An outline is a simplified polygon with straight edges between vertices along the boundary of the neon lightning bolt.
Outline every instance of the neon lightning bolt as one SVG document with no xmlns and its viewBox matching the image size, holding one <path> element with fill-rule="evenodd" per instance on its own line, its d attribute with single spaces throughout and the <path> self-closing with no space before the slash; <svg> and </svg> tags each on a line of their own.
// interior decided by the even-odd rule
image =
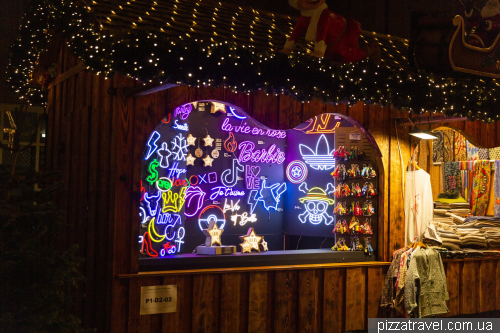
<svg viewBox="0 0 500 333">
<path fill-rule="evenodd" d="M 156 131 L 154 131 L 150 137 L 147 144 L 149 149 L 149 150 L 145 158 L 144 159 L 146 160 L 156 151 L 158 147 L 156 143 L 159 139 L 160 138 L 160 134 Z"/>
</svg>

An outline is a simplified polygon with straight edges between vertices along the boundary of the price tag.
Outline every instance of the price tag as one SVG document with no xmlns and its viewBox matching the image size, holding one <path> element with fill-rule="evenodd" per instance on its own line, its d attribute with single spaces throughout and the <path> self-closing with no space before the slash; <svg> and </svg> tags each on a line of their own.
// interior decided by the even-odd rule
<svg viewBox="0 0 500 333">
<path fill-rule="evenodd" d="M 141 287 L 141 294 L 140 315 L 176 312 L 177 302 L 177 285 L 162 285 L 158 286 L 147 286 Z"/>
</svg>

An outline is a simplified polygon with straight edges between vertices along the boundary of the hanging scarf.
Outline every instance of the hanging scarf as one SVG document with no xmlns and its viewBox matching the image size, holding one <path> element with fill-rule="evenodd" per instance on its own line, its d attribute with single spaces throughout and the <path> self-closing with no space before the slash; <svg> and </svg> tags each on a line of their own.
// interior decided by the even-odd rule
<svg viewBox="0 0 500 333">
<path fill-rule="evenodd" d="M 476 161 L 474 164 L 474 175 L 472 193 L 472 209 L 471 214 L 477 216 L 484 216 L 486 213 L 489 200 L 490 187 L 491 177 L 491 165 L 490 161 L 486 161 Z"/>
<path fill-rule="evenodd" d="M 444 162 L 444 174 L 445 192 L 459 191 L 463 190 L 462 189 L 462 181 L 460 169 L 460 162 Z"/>
<path fill-rule="evenodd" d="M 496 160 L 495 163 L 495 170 L 494 189 L 495 198 L 494 211 L 494 216 L 496 217 L 500 217 L 500 160 Z"/>
</svg>

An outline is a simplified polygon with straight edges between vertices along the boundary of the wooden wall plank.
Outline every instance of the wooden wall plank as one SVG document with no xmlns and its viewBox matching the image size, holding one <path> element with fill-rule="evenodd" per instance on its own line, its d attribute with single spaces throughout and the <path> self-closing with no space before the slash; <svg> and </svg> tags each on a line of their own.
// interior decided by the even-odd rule
<svg viewBox="0 0 500 333">
<path fill-rule="evenodd" d="M 196 100 L 211 100 L 224 101 L 224 89 L 221 85 L 221 87 L 217 87 L 209 86 L 210 87 L 205 87 L 198 89 L 197 88 L 197 93 Z"/>
<path fill-rule="evenodd" d="M 460 300 L 460 314 L 466 314 L 477 313 L 479 310 L 480 300 L 479 279 L 480 261 L 464 261 L 463 264 L 461 277 L 460 292 L 461 295 Z"/>
<path fill-rule="evenodd" d="M 480 262 L 479 283 L 479 287 L 480 299 L 479 303 L 481 312 L 491 311 L 495 310 L 496 306 L 496 292 L 491 292 L 496 290 L 496 282 L 495 275 L 491 273 L 496 271 L 496 264 L 497 260 L 485 260 Z"/>
<path fill-rule="evenodd" d="M 303 103 L 303 122 L 304 122 L 318 115 L 326 112 L 326 108 L 324 104 L 320 101 L 316 99 L 312 99 L 314 100 L 308 101 Z"/>
<path fill-rule="evenodd" d="M 390 237 L 386 256 L 395 250 L 404 246 L 405 225 L 403 195 L 403 187 L 405 175 L 405 166 L 409 159 L 410 153 L 408 135 L 408 128 L 398 127 L 391 123 L 390 126 L 390 159 L 388 180 L 389 182 L 389 233 Z M 391 119 L 406 117 L 405 113 L 392 109 L 390 111 Z M 400 149 L 401 151 L 403 160 L 401 160 Z"/>
<path fill-rule="evenodd" d="M 249 303 L 249 277 L 248 273 L 234 273 L 230 274 L 222 274 L 221 303 L 221 324 L 220 332 L 229 333 L 246 332 L 248 325 Z"/>
<path fill-rule="evenodd" d="M 172 313 L 161 314 L 161 328 L 157 332 L 188 333 L 192 331 L 192 323 L 191 310 L 193 306 L 193 275 L 180 275 L 178 276 L 168 276 L 163 278 L 162 285 L 177 285 L 177 311 Z"/>
<path fill-rule="evenodd" d="M 274 94 L 267 94 L 264 90 L 260 90 L 252 94 L 253 100 L 253 106 L 252 116 L 253 118 L 269 128 L 276 129 L 278 128 L 278 112 L 279 98 Z"/>
<path fill-rule="evenodd" d="M 380 306 L 380 302 L 384 281 L 386 270 L 384 270 L 384 267 L 368 267 L 367 270 L 367 307 L 366 326 L 368 318 L 374 318 L 381 317 Z"/>
<path fill-rule="evenodd" d="M 274 332 L 287 332 L 291 333 L 298 332 L 298 323 L 297 319 L 298 303 L 298 271 L 292 270 L 294 271 L 278 271 L 275 273 L 274 310 Z"/>
<path fill-rule="evenodd" d="M 274 272 L 256 272 L 254 273 L 250 273 L 249 278 L 249 292 L 248 325 L 248 332 L 273 332 L 273 301 L 272 292 L 274 288 Z"/>
<path fill-rule="evenodd" d="M 184 104 L 189 102 L 196 101 L 196 96 L 197 92 L 196 88 L 192 88 L 187 86 L 177 86 L 167 90 L 168 98 L 168 104 L 166 110 L 167 114 L 171 112 L 177 107 Z M 156 124 L 159 123 L 160 119 L 154 123 Z"/>
<path fill-rule="evenodd" d="M 303 115 L 302 103 L 290 97 L 291 96 L 279 95 L 279 129 L 285 130 L 294 128 L 302 123 Z"/>
<path fill-rule="evenodd" d="M 446 269 L 447 287 L 450 299 L 447 303 L 449 311 L 448 316 L 457 316 L 460 312 L 460 301 L 459 297 L 460 293 L 460 280 L 461 276 L 460 271 L 460 262 L 447 262 L 446 265 Z"/>
<path fill-rule="evenodd" d="M 356 121 L 362 125 L 364 124 L 364 104 L 361 102 L 359 102 L 354 105 L 350 106 L 349 105 L 348 115 Z"/>
<path fill-rule="evenodd" d="M 220 310 L 221 288 L 221 275 L 217 274 L 207 274 L 205 275 L 193 275 L 193 303 L 191 316 L 192 318 L 192 333 L 201 333 L 220 332 Z"/>
<path fill-rule="evenodd" d="M 345 302 L 346 290 L 345 286 L 346 280 L 346 270 L 342 268 L 338 269 L 324 269 L 324 289 L 323 312 L 323 333 L 336 333 L 345 331 Z"/>
<path fill-rule="evenodd" d="M 225 89 L 224 94 L 224 101 L 239 107 L 249 114 L 251 114 L 250 99 L 250 94 L 249 94 L 242 92 L 233 92 L 233 91 L 229 89 Z"/>
<path fill-rule="evenodd" d="M 364 329 L 366 320 L 366 302 L 367 298 L 366 291 L 366 281 L 367 273 L 366 268 L 348 268 L 346 271 L 346 282 L 345 286 L 346 290 L 346 305 L 345 314 L 346 318 L 345 331 L 356 330 L 360 330 Z"/>
<path fill-rule="evenodd" d="M 301 270 L 299 273 L 299 300 L 298 304 L 299 312 L 298 317 L 299 327 L 301 332 L 322 332 L 323 318 L 323 270 Z"/>
</svg>

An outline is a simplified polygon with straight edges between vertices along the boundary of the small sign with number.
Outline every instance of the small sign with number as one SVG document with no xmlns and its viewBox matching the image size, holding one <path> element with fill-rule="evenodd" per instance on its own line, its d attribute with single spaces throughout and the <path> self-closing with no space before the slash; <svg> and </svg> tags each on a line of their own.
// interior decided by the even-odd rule
<svg viewBox="0 0 500 333">
<path fill-rule="evenodd" d="M 158 286 L 145 286 L 141 287 L 141 294 L 140 315 L 176 312 L 177 302 L 177 285 L 162 285 Z"/>
<path fill-rule="evenodd" d="M 361 140 L 361 134 L 359 133 L 355 133 L 355 132 L 353 133 L 349 133 L 349 139 L 353 141 L 357 141 Z"/>
</svg>

